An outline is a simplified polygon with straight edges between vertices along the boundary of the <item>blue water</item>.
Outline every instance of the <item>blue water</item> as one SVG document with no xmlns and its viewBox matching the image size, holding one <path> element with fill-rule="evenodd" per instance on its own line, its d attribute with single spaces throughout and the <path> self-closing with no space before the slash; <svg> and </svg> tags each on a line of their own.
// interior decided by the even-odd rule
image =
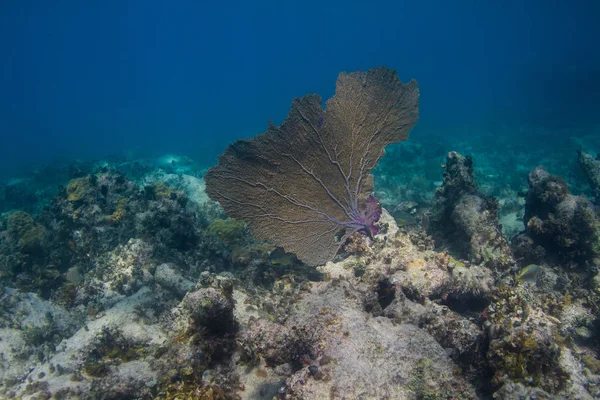
<svg viewBox="0 0 600 400">
<path fill-rule="evenodd" d="M 334 2 L 312 1 L 212 2 L 182 1 L 174 3 L 155 1 L 49 1 L 5 0 L 0 6 L 0 133 L 3 152 L 0 161 L 0 176 L 9 176 L 29 166 L 59 159 L 93 159 L 109 155 L 177 153 L 190 156 L 207 166 L 216 163 L 216 157 L 231 141 L 263 132 L 269 121 L 282 122 L 294 97 L 316 92 L 327 98 L 333 94 L 337 73 L 385 65 L 397 70 L 402 80 L 417 79 L 421 89 L 421 119 L 410 137 L 415 140 L 440 137 L 451 143 L 474 135 L 513 136 L 516 141 L 543 133 L 543 143 L 552 146 L 553 137 L 594 132 L 600 99 L 599 1 L 476 1 Z M 555 151 L 562 150 L 558 140 Z"/>
</svg>

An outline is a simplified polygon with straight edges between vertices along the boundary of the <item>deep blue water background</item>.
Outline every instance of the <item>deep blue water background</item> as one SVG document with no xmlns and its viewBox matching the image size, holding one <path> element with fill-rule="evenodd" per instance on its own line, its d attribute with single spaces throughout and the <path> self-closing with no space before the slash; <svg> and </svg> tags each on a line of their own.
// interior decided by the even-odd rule
<svg viewBox="0 0 600 400">
<path fill-rule="evenodd" d="M 286 115 L 293 97 L 316 92 L 327 98 L 333 94 L 337 73 L 386 65 L 397 70 L 402 80 L 418 79 L 421 90 L 421 118 L 411 137 L 467 138 L 471 135 L 514 135 L 514 140 L 529 140 L 534 147 L 539 141 L 534 130 L 522 130 L 523 126 L 544 127 L 543 143 L 551 146 L 556 127 L 564 133 L 594 131 L 600 108 L 600 1 L 391 1 L 387 2 L 265 1 L 260 2 L 140 1 L 57 1 L 3 0 L 0 5 L 0 177 L 12 174 L 33 163 L 72 158 L 89 159 L 113 155 L 173 152 L 188 155 L 209 166 L 230 141 L 263 132 L 269 119 L 279 124 Z"/>
</svg>

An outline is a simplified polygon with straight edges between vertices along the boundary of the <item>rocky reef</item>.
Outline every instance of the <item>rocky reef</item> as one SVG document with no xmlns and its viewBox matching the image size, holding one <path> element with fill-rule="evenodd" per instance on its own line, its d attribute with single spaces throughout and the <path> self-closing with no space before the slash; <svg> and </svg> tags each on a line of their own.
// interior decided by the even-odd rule
<svg viewBox="0 0 600 400">
<path fill-rule="evenodd" d="M 587 179 L 594 193 L 596 199 L 600 198 L 600 155 L 597 155 L 595 158 L 588 154 L 580 150 L 578 153 L 578 162 L 581 169 L 583 173 Z"/>
<path fill-rule="evenodd" d="M 230 219 L 205 196 L 201 170 L 185 162 L 182 168 L 156 161 L 90 165 L 88 174 L 67 180 L 51 199 L 3 214 L 0 220 L 0 397 L 20 399 L 184 399 L 286 399 L 339 398 L 446 399 L 597 398 L 600 394 L 599 327 L 600 282 L 594 238 L 598 221 L 594 208 L 584 197 L 570 194 L 567 184 L 539 168 L 531 172 L 523 211 L 528 228 L 509 244 L 498 221 L 499 201 L 479 189 L 475 163 L 457 153 L 447 154 L 442 184 L 414 213 L 415 223 L 398 224 L 398 211 L 412 208 L 400 204 L 393 214 L 383 210 L 373 237 L 356 232 L 349 237 L 333 260 L 314 268 L 272 245 L 253 239 L 244 223 Z"/>
<path fill-rule="evenodd" d="M 517 256 L 523 258 L 525 263 L 538 262 L 544 259 L 550 258 L 572 267 L 599 263 L 596 258 L 599 254 L 600 224 L 592 204 L 584 195 L 576 196 L 571 194 L 565 181 L 559 177 L 553 176 L 542 167 L 538 167 L 529 173 L 528 181 L 530 189 L 527 194 L 524 220 L 527 232 L 514 239 L 517 249 Z"/>
<path fill-rule="evenodd" d="M 511 265 L 512 257 L 509 246 L 502 233 L 502 228 L 498 222 L 498 212 L 499 204 L 498 200 L 479 191 L 477 183 L 474 177 L 474 169 L 473 160 L 469 157 L 465 157 L 455 152 L 449 152 L 444 167 L 444 179 L 442 185 L 436 192 L 435 197 L 436 203 L 432 210 L 429 229 L 436 240 L 441 243 L 459 256 L 477 264 L 493 264 L 493 269 L 506 269 Z"/>
</svg>

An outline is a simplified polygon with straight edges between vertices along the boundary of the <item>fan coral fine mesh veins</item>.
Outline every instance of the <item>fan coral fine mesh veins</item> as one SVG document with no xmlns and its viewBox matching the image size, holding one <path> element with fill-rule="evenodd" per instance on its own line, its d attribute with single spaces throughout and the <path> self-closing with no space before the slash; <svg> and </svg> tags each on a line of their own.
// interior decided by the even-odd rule
<svg viewBox="0 0 600 400">
<path fill-rule="evenodd" d="M 395 71 L 385 67 L 378 67 L 365 72 L 341 73 L 337 80 L 335 95 L 327 101 L 325 111 L 321 106 L 321 97 L 315 94 L 294 99 L 289 114 L 280 127 L 270 124 L 266 132 L 251 139 L 235 141 L 219 158 L 219 164 L 209 170 L 205 178 L 207 194 L 214 200 L 219 202 L 230 216 L 246 222 L 256 238 L 269 241 L 297 255 L 299 259 L 310 265 L 319 265 L 331 260 L 349 235 L 358 231 L 370 235 L 378 233 L 375 225 L 381 213 L 379 202 L 372 196 L 373 178 L 370 173 L 384 153 L 385 145 L 405 140 L 418 118 L 419 89 L 415 80 L 403 85 Z"/>
</svg>

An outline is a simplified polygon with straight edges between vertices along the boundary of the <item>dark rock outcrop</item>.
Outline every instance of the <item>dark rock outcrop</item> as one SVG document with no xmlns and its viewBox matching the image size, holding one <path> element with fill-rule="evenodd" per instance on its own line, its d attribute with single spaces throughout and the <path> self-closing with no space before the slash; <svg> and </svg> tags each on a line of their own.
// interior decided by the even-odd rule
<svg viewBox="0 0 600 400">
<path fill-rule="evenodd" d="M 552 257 L 559 262 L 583 263 L 590 260 L 598 254 L 599 222 L 593 207 L 589 200 L 583 196 L 576 196 L 571 194 L 566 183 L 562 178 L 551 175 L 542 167 L 538 167 L 529 173 L 528 181 L 530 189 L 527 194 L 526 209 L 524 220 L 526 227 L 526 236 L 520 235 L 514 243 L 516 256 L 526 259 L 532 263 L 545 255 Z"/>
<path fill-rule="evenodd" d="M 513 262 L 508 244 L 502 235 L 500 226 L 498 222 L 498 199 L 479 192 L 478 187 L 473 175 L 473 160 L 469 157 L 465 157 L 455 152 L 449 152 L 446 160 L 443 184 L 436 193 L 436 204 L 430 226 L 430 230 L 437 242 L 446 244 L 459 256 L 476 263 L 486 262 L 495 268 L 504 269 Z"/>
<path fill-rule="evenodd" d="M 579 150 L 578 155 L 578 162 L 581 169 L 583 173 L 588 180 L 597 199 L 600 198 L 600 154 L 594 157 Z"/>
</svg>

